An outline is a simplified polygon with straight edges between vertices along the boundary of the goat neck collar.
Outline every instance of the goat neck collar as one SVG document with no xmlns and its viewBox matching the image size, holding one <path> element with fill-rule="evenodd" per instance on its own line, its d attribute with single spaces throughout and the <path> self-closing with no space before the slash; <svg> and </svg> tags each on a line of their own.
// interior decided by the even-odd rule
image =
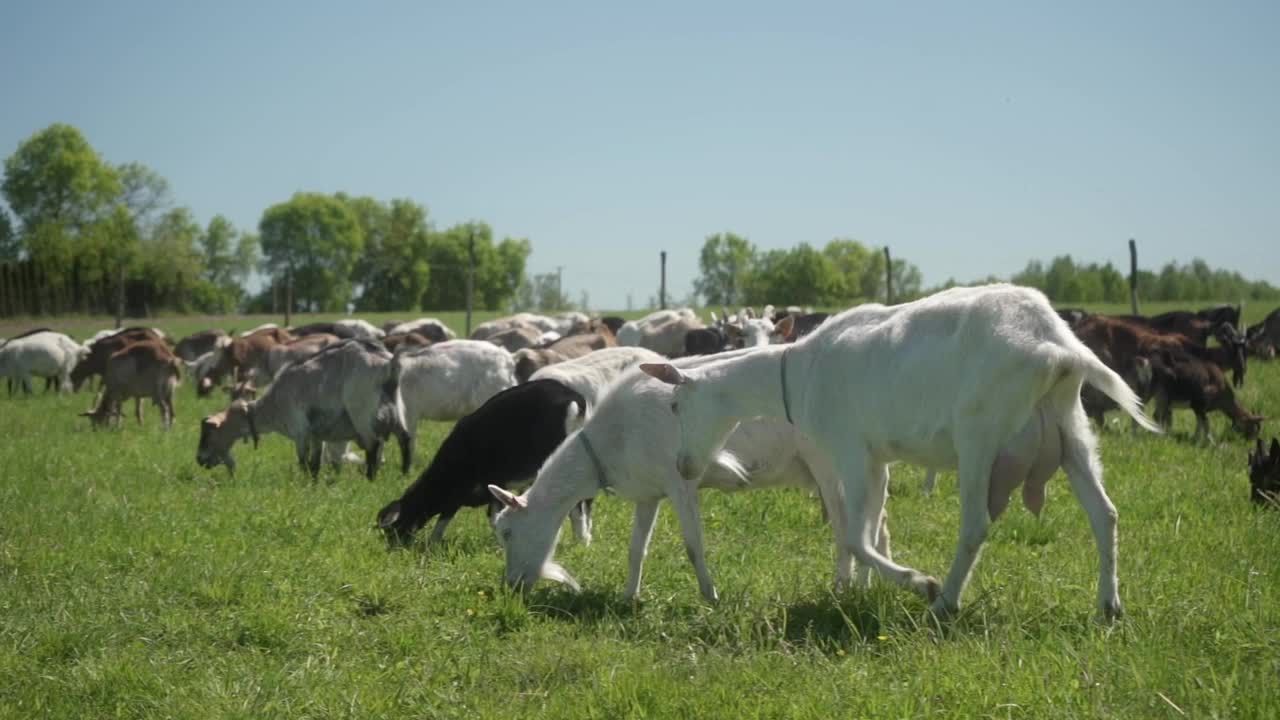
<svg viewBox="0 0 1280 720">
<path fill-rule="evenodd" d="M 598 483 L 601 489 L 610 492 L 611 488 L 605 468 L 584 430 L 578 432 L 579 438 L 596 471 Z"/>
<path fill-rule="evenodd" d="M 780 366 L 780 376 L 782 392 L 782 399 L 784 411 L 786 419 L 789 423 L 794 425 L 790 407 L 787 382 L 787 359 L 791 347 L 789 346 L 782 351 Z"/>
</svg>

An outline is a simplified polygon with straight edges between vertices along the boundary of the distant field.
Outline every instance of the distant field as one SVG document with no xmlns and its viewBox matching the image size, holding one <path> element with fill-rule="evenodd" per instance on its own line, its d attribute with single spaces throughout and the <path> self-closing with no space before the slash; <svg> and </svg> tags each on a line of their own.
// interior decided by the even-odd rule
<svg viewBox="0 0 1280 720">
<path fill-rule="evenodd" d="M 390 464 L 370 483 L 353 467 L 313 482 L 296 468 L 290 443 L 277 435 L 237 447 L 238 475 L 195 465 L 199 418 L 225 405 L 182 386 L 177 401 L 178 424 L 165 433 L 152 407 L 144 425 L 94 433 L 76 414 L 89 406 L 89 394 L 0 398 L 0 718 L 781 718 L 934 717 L 959 718 L 1280 718 L 1280 512 L 1256 511 L 1247 500 L 1246 444 L 1215 414 L 1212 448 L 1190 444 L 1191 415 L 1179 410 L 1171 436 L 1135 435 L 1118 418 L 1101 433 L 1107 487 L 1120 513 L 1120 588 L 1128 616 L 1112 628 L 1093 623 L 1097 557 L 1085 517 L 1061 474 L 1052 481 L 1042 520 L 1015 506 L 995 524 L 958 620 L 942 633 L 921 624 L 925 602 L 877 580 L 869 592 L 830 593 L 832 542 L 816 501 L 800 492 L 704 493 L 708 559 L 723 599 L 715 608 L 702 603 L 671 512 L 661 512 L 639 604 L 621 601 L 632 507 L 614 497 L 597 498 L 596 541 L 584 548 L 564 532 L 557 557 L 585 586 L 581 596 L 544 584 L 522 599 L 500 588 L 503 558 L 480 510 L 460 513 L 442 547 L 389 552 L 374 526 L 375 513 L 423 469 L 451 426 L 436 422 L 422 426 L 412 477 L 401 477 Z M 930 573 L 944 574 L 959 530 L 955 476 L 945 473 L 933 498 L 920 493 L 921 469 L 897 466 L 889 505 L 895 556 Z M 1280 363 L 1253 363 L 1241 397 L 1249 409 L 1280 418 Z M 246 328 L 269 318 L 162 318 L 154 322 L 175 335 L 210 326 Z M 104 326 L 100 318 L 53 326 L 87 331 Z M 461 330 L 458 313 L 431 313 Z M 1254 320 L 1271 308 L 1245 308 Z"/>
</svg>

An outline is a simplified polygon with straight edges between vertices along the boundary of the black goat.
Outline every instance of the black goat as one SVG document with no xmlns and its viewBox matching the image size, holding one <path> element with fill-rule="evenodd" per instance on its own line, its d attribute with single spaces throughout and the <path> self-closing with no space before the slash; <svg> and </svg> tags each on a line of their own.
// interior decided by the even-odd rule
<svg viewBox="0 0 1280 720">
<path fill-rule="evenodd" d="M 390 503 L 379 512 L 378 522 L 389 544 L 405 544 L 433 517 L 438 516 L 429 540 L 433 544 L 441 539 L 448 524 L 460 508 L 488 506 L 491 517 L 496 503 L 487 488 L 489 484 L 510 488 L 531 482 L 541 465 L 564 440 L 570 416 L 583 420 L 586 404 L 581 394 L 554 380 L 539 379 L 509 388 L 492 397 L 476 411 L 458 421 L 441 445 L 431 463 L 399 499 Z M 580 539 L 590 541 L 589 500 L 580 504 L 571 515 Z"/>
</svg>

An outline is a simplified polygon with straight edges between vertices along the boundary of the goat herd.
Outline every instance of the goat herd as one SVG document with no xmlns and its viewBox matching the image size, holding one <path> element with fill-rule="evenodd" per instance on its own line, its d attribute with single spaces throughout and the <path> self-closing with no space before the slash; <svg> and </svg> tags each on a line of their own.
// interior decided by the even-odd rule
<svg viewBox="0 0 1280 720">
<path fill-rule="evenodd" d="M 1280 343 L 1280 309 L 1246 332 L 1240 331 L 1239 308 L 1225 307 L 1147 317 L 1094 315 L 1080 310 L 1054 310 L 1038 291 L 1007 285 L 952 289 L 898 306 L 864 305 L 830 316 L 800 310 L 724 313 L 705 326 L 692 310 L 658 311 L 634 322 L 569 313 L 554 318 L 524 313 L 482 324 L 464 341 L 432 317 L 377 327 L 355 318 L 286 329 L 270 325 L 237 335 L 210 329 L 173 342 L 157 329 L 139 328 L 100 332 L 83 345 L 48 328 L 34 330 L 0 343 L 0 374 L 30 393 L 32 377 L 43 377 L 68 391 L 100 376 L 103 391 L 87 415 L 95 426 L 120 421 L 124 400 L 133 399 L 139 423 L 143 398 L 158 404 L 166 428 L 174 422 L 173 391 L 186 369 L 202 396 L 221 388 L 232 396 L 228 409 L 203 419 L 196 457 L 200 466 L 235 469 L 234 444 L 275 431 L 293 440 L 299 462 L 315 476 L 323 464 L 361 459 L 344 447 L 354 441 L 370 479 L 381 465 L 384 442 L 397 439 L 403 473 L 411 466 L 415 432 L 422 419 L 457 421 L 421 476 L 376 515 L 389 543 L 404 544 L 435 517 L 429 542 L 438 542 L 460 508 L 486 506 L 506 559 L 505 581 L 524 588 L 544 577 L 577 588 L 579 583 L 552 558 L 561 524 L 567 516 L 578 539 L 590 542 L 592 498 L 604 490 L 635 504 L 625 597 L 636 597 L 660 499 L 671 500 L 704 598 L 718 599 L 703 547 L 698 489 L 744 490 L 783 486 L 806 488 L 819 495 L 836 541 L 836 586 L 869 583 L 871 571 L 926 598 L 936 616 L 954 613 L 991 522 L 1002 513 L 1017 486 L 1029 511 L 1040 513 L 1046 480 L 1061 466 L 1090 520 L 1100 560 L 1097 606 L 1106 618 L 1121 613 L 1116 576 L 1116 512 L 1104 490 L 1091 419 L 1119 407 L 1138 427 L 1159 431 L 1179 406 L 1196 413 L 1196 438 L 1209 440 L 1208 412 L 1224 412 L 1236 430 L 1257 442 L 1248 465 L 1255 502 L 1274 505 L 1280 489 L 1280 442 L 1273 439 L 1268 453 L 1259 437 L 1263 418 L 1241 407 L 1232 390 L 1244 383 L 1248 357 L 1273 358 Z M 888 464 L 899 460 L 930 470 L 958 468 L 961 539 L 943 582 L 892 560 L 887 513 Z M 1142 408 L 1154 399 L 1156 424 Z"/>
</svg>

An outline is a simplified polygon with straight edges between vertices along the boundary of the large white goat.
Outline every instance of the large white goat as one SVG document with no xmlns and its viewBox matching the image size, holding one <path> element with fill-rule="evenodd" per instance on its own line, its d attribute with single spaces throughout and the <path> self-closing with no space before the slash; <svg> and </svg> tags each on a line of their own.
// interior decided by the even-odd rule
<svg viewBox="0 0 1280 720">
<path fill-rule="evenodd" d="M 1095 439 L 1079 399 L 1082 382 L 1096 386 L 1146 428 L 1157 431 L 1128 385 L 1080 342 L 1039 291 L 1002 284 L 975 288 L 955 288 L 900 306 L 865 305 L 839 314 L 793 346 L 767 348 L 685 372 L 669 364 L 643 365 L 641 369 L 677 387 L 674 402 L 682 429 L 678 468 L 685 478 L 697 478 L 714 459 L 729 433 L 743 417 L 785 417 L 829 456 L 843 489 L 844 544 L 860 563 L 874 567 L 880 575 L 927 598 L 936 616 L 955 612 L 992 520 L 1003 510 L 1013 489 L 1022 483 L 1024 503 L 1035 513 L 1043 504 L 1045 482 L 1061 465 L 1091 523 L 1100 560 L 1098 605 L 1105 618 L 1121 614 L 1116 567 L 1116 510 L 1105 493 Z M 959 468 L 960 542 L 944 583 L 891 560 L 873 546 L 875 520 L 881 516 L 887 493 L 888 463 L 900 459 L 931 468 Z"/>
<path fill-rule="evenodd" d="M 821 493 L 839 535 L 837 496 L 830 473 L 824 474 L 811 445 L 783 420 L 761 419 L 744 422 L 731 434 L 725 449 L 698 479 L 686 480 L 675 469 L 681 434 L 671 408 L 674 389 L 636 370 L 628 371 L 609 387 L 579 434 L 568 437 L 540 469 L 532 486 L 520 497 L 493 485 L 489 491 L 507 507 L 494 520 L 497 537 L 507 553 L 505 579 L 511 586 L 529 586 L 542 577 L 577 587 L 575 579 L 552 559 L 558 528 L 570 509 L 606 487 L 636 504 L 625 596 L 633 599 L 639 590 L 642 570 L 660 499 L 669 496 L 676 511 L 705 596 L 714 601 L 717 594 L 702 563 L 703 554 L 697 492 L 699 486 L 730 490 L 791 486 L 817 489 L 825 482 Z M 714 362 L 709 356 L 676 360 L 675 366 L 689 370 Z M 850 559 L 845 555 L 837 559 L 837 578 L 849 579 Z M 887 526 L 879 535 L 882 552 L 889 554 Z M 737 350 L 722 357 L 732 357 L 753 351 Z"/>
</svg>

